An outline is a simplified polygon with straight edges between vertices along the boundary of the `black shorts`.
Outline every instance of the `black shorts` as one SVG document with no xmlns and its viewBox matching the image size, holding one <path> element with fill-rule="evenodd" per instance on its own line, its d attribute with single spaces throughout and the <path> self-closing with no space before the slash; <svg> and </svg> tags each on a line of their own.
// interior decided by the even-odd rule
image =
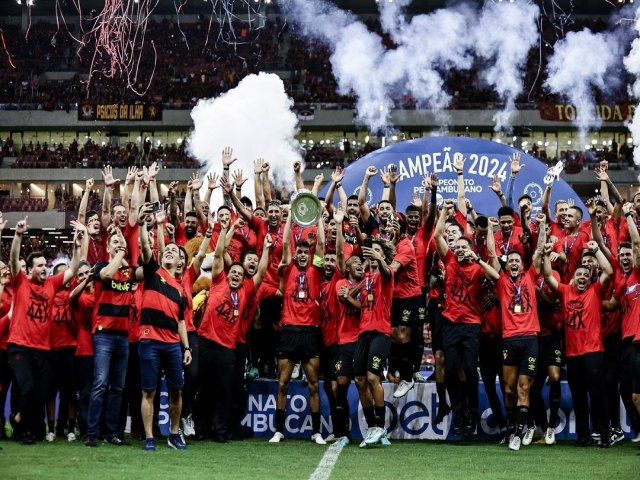
<svg viewBox="0 0 640 480">
<path fill-rule="evenodd" d="M 503 339 L 503 366 L 517 366 L 519 375 L 527 375 L 533 377 L 536 375 L 537 369 L 538 345 L 538 340 L 536 336 L 526 336 L 522 337 L 514 337 Z"/>
<path fill-rule="evenodd" d="M 427 309 L 427 316 L 429 323 L 431 333 L 432 351 L 434 352 L 443 350 L 443 343 L 442 330 L 444 322 L 444 317 L 436 299 L 431 299 L 428 304 Z"/>
<path fill-rule="evenodd" d="M 336 343 L 328 346 L 325 345 L 322 350 L 320 357 L 322 375 L 325 382 L 328 381 L 334 380 L 337 378 L 335 374 L 335 366 L 338 360 L 338 355 L 339 347 Z"/>
<path fill-rule="evenodd" d="M 425 325 L 427 318 L 427 298 L 426 293 L 423 292 L 420 296 L 420 301 L 418 310 L 417 321 L 418 325 Z"/>
<path fill-rule="evenodd" d="M 336 377 L 347 377 L 353 380 L 354 376 L 354 356 L 357 342 L 343 344 L 338 346 L 338 356 L 337 361 L 334 366 L 334 369 Z"/>
<path fill-rule="evenodd" d="M 408 298 L 395 298 L 392 300 L 391 311 L 391 323 L 392 327 L 413 327 L 417 325 L 418 321 L 419 310 L 422 305 L 422 295 Z"/>
<path fill-rule="evenodd" d="M 375 331 L 368 331 L 360 334 L 355 348 L 353 366 L 355 376 L 366 376 L 367 372 L 371 372 L 380 375 L 386 366 L 391 344 L 390 337 L 382 333 Z"/>
<path fill-rule="evenodd" d="M 540 369 L 545 369 L 550 366 L 561 366 L 563 362 L 562 347 L 562 334 L 559 332 L 548 335 L 538 337 L 538 365 Z"/>
<path fill-rule="evenodd" d="M 294 362 L 305 362 L 313 358 L 319 358 L 322 348 L 322 336 L 320 326 L 298 326 L 284 325 L 280 336 L 280 340 L 277 351 L 277 358 L 281 360 L 285 359 Z"/>
</svg>

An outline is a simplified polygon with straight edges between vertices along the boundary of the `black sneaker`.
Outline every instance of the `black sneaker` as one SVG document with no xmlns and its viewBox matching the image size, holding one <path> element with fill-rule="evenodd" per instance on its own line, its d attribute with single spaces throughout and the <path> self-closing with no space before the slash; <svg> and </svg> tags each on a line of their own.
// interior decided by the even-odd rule
<svg viewBox="0 0 640 480">
<path fill-rule="evenodd" d="M 594 433 L 591 434 L 590 445 L 593 446 L 598 446 L 598 447 L 602 446 L 603 442 L 600 434 Z"/>
<path fill-rule="evenodd" d="M 451 411 L 451 410 L 450 406 L 445 403 L 441 403 L 439 406 L 436 417 L 434 419 L 434 423 L 435 425 L 439 425 L 448 416 Z"/>
<path fill-rule="evenodd" d="M 579 437 L 575 442 L 575 447 L 587 447 L 591 445 L 591 439 L 588 437 Z"/>
<path fill-rule="evenodd" d="M 625 439 L 624 433 L 620 428 L 610 429 L 609 437 L 611 445 L 615 445 L 615 444 L 620 442 Z"/>
<path fill-rule="evenodd" d="M 97 447 L 98 445 L 97 437 L 89 435 L 86 440 L 84 444 L 88 447 Z"/>
<path fill-rule="evenodd" d="M 35 444 L 35 439 L 31 432 L 27 432 L 22 436 L 22 440 L 21 440 L 23 445 L 31 445 Z"/>
<path fill-rule="evenodd" d="M 469 437 L 473 437 L 475 435 L 477 427 L 477 415 L 470 412 L 467 416 L 465 424 L 465 436 Z"/>
<path fill-rule="evenodd" d="M 464 435 L 465 429 L 465 419 L 464 415 L 460 414 L 455 414 L 452 429 L 452 435 L 455 437 L 460 437 Z"/>
<path fill-rule="evenodd" d="M 105 437 L 104 442 L 112 445 L 119 446 L 129 446 L 130 444 L 117 436 L 113 436 L 109 437 Z"/>
</svg>

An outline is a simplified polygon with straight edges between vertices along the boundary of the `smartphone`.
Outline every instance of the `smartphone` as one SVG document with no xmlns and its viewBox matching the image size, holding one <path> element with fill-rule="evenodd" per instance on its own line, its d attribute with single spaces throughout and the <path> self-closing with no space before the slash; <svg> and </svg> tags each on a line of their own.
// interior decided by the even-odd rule
<svg viewBox="0 0 640 480">
<path fill-rule="evenodd" d="M 363 242 L 363 246 L 369 248 L 373 247 L 372 246 L 372 239 L 370 238 L 365 238 Z"/>
<path fill-rule="evenodd" d="M 158 200 L 157 202 L 153 202 L 151 205 L 152 209 L 152 212 L 158 212 L 160 209 L 160 203 Z"/>
</svg>

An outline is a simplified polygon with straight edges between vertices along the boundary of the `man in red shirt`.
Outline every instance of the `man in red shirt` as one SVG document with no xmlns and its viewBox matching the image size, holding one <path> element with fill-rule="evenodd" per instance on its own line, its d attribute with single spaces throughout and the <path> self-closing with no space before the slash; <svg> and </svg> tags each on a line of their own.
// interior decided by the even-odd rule
<svg viewBox="0 0 640 480">
<path fill-rule="evenodd" d="M 443 214 L 438 220 L 434 234 L 437 251 L 445 266 L 445 286 L 446 306 L 443 312 L 444 322 L 442 330 L 446 382 L 454 415 L 452 434 L 457 437 L 463 434 L 472 435 L 476 430 L 478 402 L 478 355 L 482 310 L 481 302 L 482 292 L 482 285 L 485 275 L 483 268 L 473 261 L 476 257 L 472 249 L 471 241 L 465 237 L 460 237 L 456 242 L 454 251 L 450 251 L 444 236 L 446 217 L 446 211 L 454 209 L 453 201 L 445 200 Z M 461 368 L 465 372 L 466 381 L 464 390 L 458 374 Z M 468 408 L 465 413 L 465 402 Z"/>
<path fill-rule="evenodd" d="M 271 236 L 265 237 L 261 258 L 256 274 L 251 278 L 245 277 L 244 267 L 239 263 L 233 263 L 226 275 L 224 271 L 224 258 L 225 240 L 230 222 L 226 219 L 220 222 L 220 233 L 216 246 L 212 268 L 211 286 L 203 319 L 198 329 L 200 356 L 199 363 L 201 390 L 195 413 L 198 431 L 205 434 L 213 429 L 213 440 L 220 443 L 226 443 L 229 438 L 229 420 L 231 404 L 236 342 L 241 325 L 267 270 L 269 250 L 271 246 Z"/>
<path fill-rule="evenodd" d="M 552 250 L 552 244 L 545 245 L 544 268 L 544 277 L 551 290 L 558 292 L 562 303 L 567 363 L 567 377 L 572 395 L 576 421 L 577 446 L 585 446 L 593 443 L 603 446 L 610 446 L 608 418 L 602 379 L 602 367 L 604 358 L 602 338 L 601 309 L 603 293 L 613 273 L 610 263 L 594 241 L 590 241 L 586 246 L 594 253 L 603 272 L 598 281 L 592 284 L 590 268 L 581 265 L 575 270 L 571 285 L 558 282 L 552 272 L 550 257 Z M 589 412 L 594 432 L 591 438 L 589 435 Z"/>
<path fill-rule="evenodd" d="M 291 226 L 291 216 L 289 213 L 283 235 L 284 242 L 280 274 L 284 280 L 284 302 L 282 318 L 283 327 L 278 348 L 278 393 L 276 403 L 275 433 L 269 442 L 277 443 L 284 439 L 284 427 L 288 388 L 295 362 L 300 361 L 307 377 L 312 423 L 312 441 L 318 444 L 326 444 L 320 433 L 320 406 L 319 387 L 320 351 L 322 344 L 320 324 L 320 309 L 318 303 L 323 275 L 322 269 L 324 253 L 324 230 L 320 216 L 317 226 L 317 242 L 315 252 L 312 252 L 310 244 L 306 241 L 298 241 L 295 251 L 295 255 L 292 259 L 290 238 Z"/>
<path fill-rule="evenodd" d="M 515 249 L 507 253 L 507 260 L 500 273 L 484 261 L 480 263 L 489 278 L 497 282 L 497 291 L 501 306 L 503 349 L 503 376 L 505 384 L 505 405 L 507 409 L 507 416 L 512 434 L 509 441 L 509 448 L 516 451 L 520 449 L 523 433 L 526 426 L 529 412 L 529 391 L 536 374 L 536 365 L 538 353 L 538 345 L 537 338 L 540 328 L 537 311 L 536 290 L 535 291 L 537 273 L 534 267 L 525 272 L 523 267 L 524 263 L 521 253 Z"/>
<path fill-rule="evenodd" d="M 380 442 L 387 442 L 386 436 L 384 392 L 381 382 L 381 376 L 389 354 L 391 342 L 391 310 L 394 282 L 394 272 L 389 266 L 393 260 L 395 250 L 392 243 L 375 237 L 370 246 L 364 245 L 362 251 L 368 265 L 365 275 L 355 292 L 359 293 L 358 299 L 361 306 L 359 334 L 354 353 L 353 367 L 360 400 L 368 428 L 360 448 Z"/>
<path fill-rule="evenodd" d="M 43 420 L 44 405 L 50 382 L 50 330 L 51 326 L 50 309 L 54 296 L 76 273 L 79 261 L 82 238 L 86 233 L 86 229 L 80 224 L 72 221 L 71 225 L 75 228 L 73 257 L 69 268 L 63 273 L 47 278 L 46 260 L 42 252 L 32 252 L 26 260 L 27 275 L 20 268 L 19 258 L 22 236 L 28 230 L 27 217 L 17 223 L 11 248 L 9 265 L 13 279 L 13 311 L 8 340 L 8 349 L 9 361 L 15 376 L 20 392 L 18 412 L 15 417 L 16 426 L 24 444 L 34 444 L 34 435 L 39 435 Z"/>
<path fill-rule="evenodd" d="M 565 227 L 560 233 L 552 251 L 550 259 L 554 264 L 559 273 L 563 283 L 569 283 L 572 278 L 576 268 L 581 264 L 582 254 L 590 237 L 585 231 L 580 229 L 583 213 L 582 209 L 576 206 L 571 206 L 568 210 L 565 217 Z"/>
<path fill-rule="evenodd" d="M 167 442 L 170 447 L 179 450 L 185 449 L 186 445 L 179 434 L 180 417 L 182 406 L 183 366 L 191 363 L 192 357 L 184 319 L 186 300 L 183 287 L 174 276 L 181 260 L 178 244 L 170 243 L 165 246 L 160 265 L 155 261 L 147 230 L 147 218 L 152 212 L 152 204 L 144 204 L 140 210 L 138 221 L 140 230 L 142 271 L 144 282 L 144 290 L 142 294 L 140 325 L 140 344 L 139 349 L 142 395 L 141 411 L 145 432 L 145 451 L 152 451 L 156 449 L 152 425 L 153 421 L 154 399 L 161 370 L 164 369 L 169 395 L 170 433 Z M 140 271 L 136 276 L 140 280 Z"/>
</svg>

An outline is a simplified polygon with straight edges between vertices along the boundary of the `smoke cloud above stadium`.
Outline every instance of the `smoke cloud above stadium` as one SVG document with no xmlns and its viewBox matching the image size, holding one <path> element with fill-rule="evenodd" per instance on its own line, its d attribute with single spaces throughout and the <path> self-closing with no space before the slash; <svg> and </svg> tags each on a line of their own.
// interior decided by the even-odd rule
<svg viewBox="0 0 640 480">
<path fill-rule="evenodd" d="M 295 137 L 297 130 L 297 115 L 292 112 L 293 100 L 287 96 L 282 80 L 275 74 L 262 73 L 245 77 L 237 87 L 216 98 L 200 100 L 191 112 L 194 125 L 189 144 L 189 150 L 203 165 L 205 173 L 215 172 L 222 175 L 222 150 L 228 146 L 233 147 L 233 157 L 238 160 L 230 166 L 231 173 L 240 168 L 248 180 L 243 187 L 243 195 L 254 198 L 253 161 L 261 157 L 270 164 L 271 170 L 270 176 L 282 186 L 283 181 L 292 177 L 292 164 L 300 158 Z M 222 205 L 222 192 L 217 188 L 212 197 L 212 204 Z"/>
</svg>

